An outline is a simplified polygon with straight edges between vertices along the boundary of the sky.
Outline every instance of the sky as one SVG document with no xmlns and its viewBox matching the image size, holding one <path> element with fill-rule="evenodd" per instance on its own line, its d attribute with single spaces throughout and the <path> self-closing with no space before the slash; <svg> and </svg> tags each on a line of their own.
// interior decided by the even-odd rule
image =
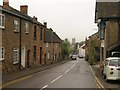
<svg viewBox="0 0 120 90">
<path fill-rule="evenodd" d="M 68 38 L 70 42 L 73 39 L 71 38 L 76 38 L 76 42 L 80 42 L 85 40 L 85 38 L 97 32 L 97 26 L 94 22 L 95 14 L 95 6 L 96 0 L 9 0 L 9 5 L 14 8 L 18 10 L 20 10 L 20 5 L 28 5 L 28 15 L 32 17 L 35 16 L 37 17 L 39 22 L 44 23 L 42 22 L 47 22 L 47 24 L 48 28 L 52 28 L 54 32 L 56 32 L 61 39 L 63 39 Z M 2 5 L 2 2 L 0 2 L 0 5 Z"/>
</svg>

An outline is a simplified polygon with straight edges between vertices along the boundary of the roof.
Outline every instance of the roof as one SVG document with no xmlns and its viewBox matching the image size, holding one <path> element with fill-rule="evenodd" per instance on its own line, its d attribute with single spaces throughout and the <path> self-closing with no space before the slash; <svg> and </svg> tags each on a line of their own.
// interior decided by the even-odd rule
<svg viewBox="0 0 120 90">
<path fill-rule="evenodd" d="M 58 35 L 54 32 L 53 31 L 51 28 L 49 29 L 46 28 L 45 31 L 45 37 L 44 42 L 53 43 L 51 42 L 56 43 L 61 43 L 62 41 Z"/>
<path fill-rule="evenodd" d="M 119 2 L 120 0 L 119 0 L 115 2 L 96 2 L 95 15 L 95 23 L 97 23 L 97 19 L 116 19 L 120 18 L 119 13 Z M 108 0 L 104 0 L 106 1 Z"/>
<path fill-rule="evenodd" d="M 33 19 L 33 18 L 26 14 L 21 13 L 20 11 L 13 8 L 14 7 L 8 6 L 7 10 L 6 8 L 2 8 L 4 7 L 0 5 L 0 10 L 3 12 L 8 13 L 13 15 L 24 19 L 32 22 L 37 24 L 42 25 L 41 23 Z"/>
</svg>

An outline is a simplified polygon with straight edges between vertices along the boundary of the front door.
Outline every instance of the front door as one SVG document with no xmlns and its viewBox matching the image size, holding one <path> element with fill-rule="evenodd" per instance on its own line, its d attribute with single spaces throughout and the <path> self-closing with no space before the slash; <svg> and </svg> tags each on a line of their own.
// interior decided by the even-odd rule
<svg viewBox="0 0 120 90">
<path fill-rule="evenodd" d="M 46 54 L 44 54 L 44 63 L 46 66 Z"/>
<path fill-rule="evenodd" d="M 30 66 L 30 60 L 29 62 L 30 56 L 30 50 L 28 50 L 27 53 L 27 68 L 31 67 Z"/>
<path fill-rule="evenodd" d="M 22 47 L 21 50 L 21 64 L 24 69 L 25 66 L 25 47 Z"/>
</svg>

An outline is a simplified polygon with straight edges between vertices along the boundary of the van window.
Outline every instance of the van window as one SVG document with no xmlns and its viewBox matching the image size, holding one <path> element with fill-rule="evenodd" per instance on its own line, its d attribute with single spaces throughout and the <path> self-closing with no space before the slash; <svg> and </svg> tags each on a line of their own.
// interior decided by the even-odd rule
<svg viewBox="0 0 120 90">
<path fill-rule="evenodd" d="M 105 65 L 108 65 L 108 61 L 107 59 Z"/>
<path fill-rule="evenodd" d="M 120 60 L 110 60 L 109 65 L 110 66 L 120 66 Z"/>
</svg>

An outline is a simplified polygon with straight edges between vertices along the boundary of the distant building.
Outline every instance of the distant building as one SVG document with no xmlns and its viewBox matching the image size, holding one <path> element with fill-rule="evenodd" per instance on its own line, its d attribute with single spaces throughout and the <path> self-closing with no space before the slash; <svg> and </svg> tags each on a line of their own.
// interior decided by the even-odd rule
<svg viewBox="0 0 120 90">
<path fill-rule="evenodd" d="M 44 53 L 43 51 L 44 55 L 44 64 L 48 65 L 53 63 L 58 62 L 61 60 L 61 45 L 62 41 L 58 35 L 54 32 L 53 31 L 51 28 L 49 30 L 46 26 L 45 32 L 45 36 L 43 37 L 45 37 L 44 42 Z"/>
<path fill-rule="evenodd" d="M 75 45 L 76 41 L 76 39 L 74 38 L 72 38 L 72 45 Z"/>
</svg>

